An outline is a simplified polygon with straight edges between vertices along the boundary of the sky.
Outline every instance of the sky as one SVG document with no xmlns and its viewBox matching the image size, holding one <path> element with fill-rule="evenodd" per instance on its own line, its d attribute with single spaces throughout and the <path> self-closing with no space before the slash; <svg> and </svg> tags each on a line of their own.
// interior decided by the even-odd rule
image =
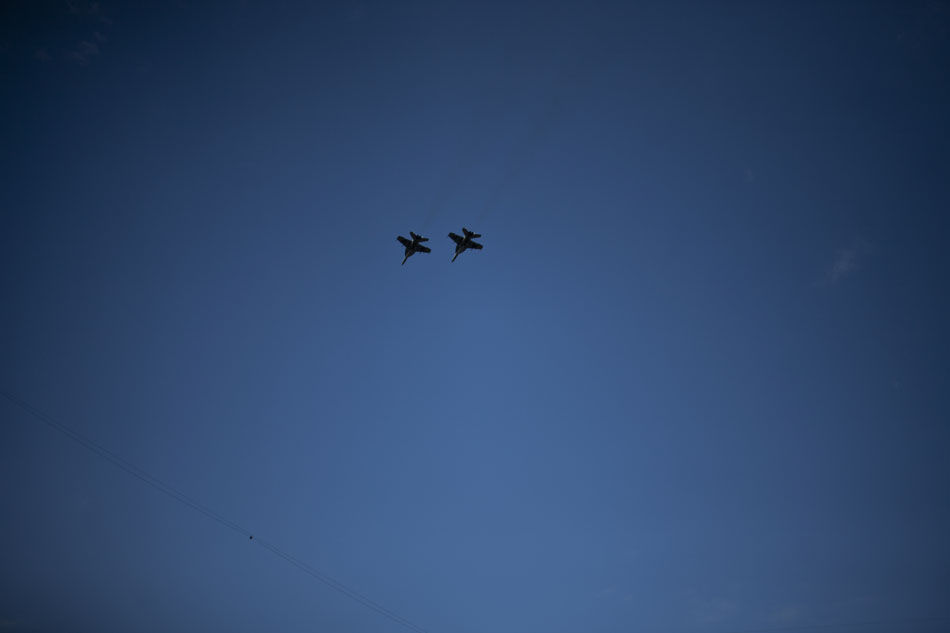
<svg viewBox="0 0 950 633">
<path fill-rule="evenodd" d="M 0 631 L 412 631 L 320 582 L 269 549 L 268 544 L 431 633 L 722 633 L 820 626 L 845 633 L 932 633 L 948 630 L 950 583 L 950 264 L 950 4 L 849 2 L 100 2 L 11 1 L 0 7 L 0 528 Z M 482 234 L 483 250 L 454 255 L 447 233 L 465 226 Z M 224 518 L 218 521 L 127 472 L 135 468 Z M 432 252 L 404 258 L 397 236 L 428 235 Z M 56 427 L 65 427 L 132 466 L 124 470 Z"/>
</svg>

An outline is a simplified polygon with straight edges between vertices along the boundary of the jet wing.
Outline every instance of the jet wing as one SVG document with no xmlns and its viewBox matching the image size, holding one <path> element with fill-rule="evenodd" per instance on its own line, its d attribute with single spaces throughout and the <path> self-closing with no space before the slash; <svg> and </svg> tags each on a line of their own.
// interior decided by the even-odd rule
<svg viewBox="0 0 950 633">
<path fill-rule="evenodd" d="M 431 248 L 419 245 L 418 244 L 415 248 L 416 251 L 424 253 L 429 253 L 431 252 Z"/>
<path fill-rule="evenodd" d="M 459 244 L 463 239 L 462 237 L 452 232 L 451 232 L 447 235 L 457 244 Z"/>
<path fill-rule="evenodd" d="M 412 242 L 406 238 L 402 236 L 397 236 L 397 240 L 406 247 L 407 247 L 411 246 Z"/>
<path fill-rule="evenodd" d="M 468 248 L 479 250 L 483 249 L 483 245 L 479 243 L 473 241 L 469 241 Z"/>
</svg>

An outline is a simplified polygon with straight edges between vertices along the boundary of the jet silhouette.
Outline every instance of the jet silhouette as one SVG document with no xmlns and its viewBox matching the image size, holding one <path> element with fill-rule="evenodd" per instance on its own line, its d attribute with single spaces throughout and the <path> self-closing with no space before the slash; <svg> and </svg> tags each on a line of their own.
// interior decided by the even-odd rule
<svg viewBox="0 0 950 633">
<path fill-rule="evenodd" d="M 397 236 L 398 241 L 405 246 L 405 256 L 402 262 L 403 265 L 408 258 L 416 252 L 428 253 L 432 252 L 430 248 L 421 245 L 421 242 L 429 241 L 429 239 L 410 231 L 411 240 L 401 236 Z"/>
<path fill-rule="evenodd" d="M 463 226 L 462 230 L 465 236 L 463 237 L 451 232 L 447 235 L 456 243 L 455 253 L 451 261 L 454 262 L 458 255 L 467 249 L 472 249 L 481 250 L 483 245 L 473 241 L 473 238 L 479 238 L 482 236 L 469 230 Z"/>
</svg>

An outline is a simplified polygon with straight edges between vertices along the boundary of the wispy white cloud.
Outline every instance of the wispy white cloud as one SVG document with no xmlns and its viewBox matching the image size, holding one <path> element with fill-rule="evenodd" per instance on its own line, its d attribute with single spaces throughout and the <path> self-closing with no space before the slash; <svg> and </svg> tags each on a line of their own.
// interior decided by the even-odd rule
<svg viewBox="0 0 950 633">
<path fill-rule="evenodd" d="M 698 603 L 695 613 L 696 622 L 701 625 L 716 624 L 731 619 L 738 613 L 739 609 L 738 604 L 733 600 L 722 598 L 714 598 L 712 599 L 704 600 Z"/>
<path fill-rule="evenodd" d="M 99 2 L 84 0 L 66 0 L 66 5 L 68 8 L 69 12 L 75 15 L 102 15 L 102 8 Z"/>
<path fill-rule="evenodd" d="M 857 268 L 857 251 L 853 248 L 839 250 L 836 258 L 829 271 L 828 275 L 830 283 L 836 283 L 853 273 Z"/>
<path fill-rule="evenodd" d="M 800 620 L 802 613 L 801 607 L 789 605 L 778 610 L 774 613 L 773 618 L 777 623 L 784 625 L 790 625 L 795 622 Z"/>
<path fill-rule="evenodd" d="M 85 40 L 78 43 L 77 49 L 68 52 L 68 57 L 72 60 L 82 65 L 86 65 L 95 57 L 99 55 L 100 51 L 99 47 L 96 43 Z"/>
<path fill-rule="evenodd" d="M 58 6 L 56 13 L 51 15 L 47 22 L 39 25 L 34 41 L 30 42 L 35 60 L 42 63 L 48 63 L 54 60 L 61 60 L 81 66 L 86 66 L 102 55 L 107 44 L 113 23 L 100 3 L 88 0 L 67 0 Z M 56 29 L 55 25 L 64 21 L 70 25 L 68 29 Z"/>
<path fill-rule="evenodd" d="M 855 274 L 862 266 L 865 260 L 871 251 L 871 245 L 865 238 L 859 238 L 847 247 L 838 250 L 832 263 L 826 272 L 823 285 L 834 285 Z"/>
</svg>

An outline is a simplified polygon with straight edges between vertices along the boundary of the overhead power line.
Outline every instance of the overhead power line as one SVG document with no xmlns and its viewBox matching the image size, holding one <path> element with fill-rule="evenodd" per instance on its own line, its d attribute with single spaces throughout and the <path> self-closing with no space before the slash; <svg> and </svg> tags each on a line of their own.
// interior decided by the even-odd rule
<svg viewBox="0 0 950 633">
<path fill-rule="evenodd" d="M 425 629 L 402 617 L 369 598 L 256 535 L 251 531 L 165 483 L 132 463 L 67 426 L 15 395 L 0 388 L 0 395 L 44 423 L 148 485 L 250 540 L 309 575 L 365 607 L 417 633 L 428 633 Z M 876 626 L 941 623 L 950 622 L 950 617 L 937 616 L 856 621 L 847 622 L 732 630 L 724 633 L 793 633 L 797 631 L 841 630 L 852 628 Z"/>
<path fill-rule="evenodd" d="M 398 615 L 369 598 L 259 537 L 246 528 L 214 511 L 208 507 L 167 484 L 115 453 L 107 449 L 13 394 L 1 389 L 0 394 L 12 403 L 44 423 L 148 485 L 209 518 L 247 538 L 260 546 L 335 590 L 373 611 L 417 633 L 427 633 L 425 629 Z"/>
</svg>

